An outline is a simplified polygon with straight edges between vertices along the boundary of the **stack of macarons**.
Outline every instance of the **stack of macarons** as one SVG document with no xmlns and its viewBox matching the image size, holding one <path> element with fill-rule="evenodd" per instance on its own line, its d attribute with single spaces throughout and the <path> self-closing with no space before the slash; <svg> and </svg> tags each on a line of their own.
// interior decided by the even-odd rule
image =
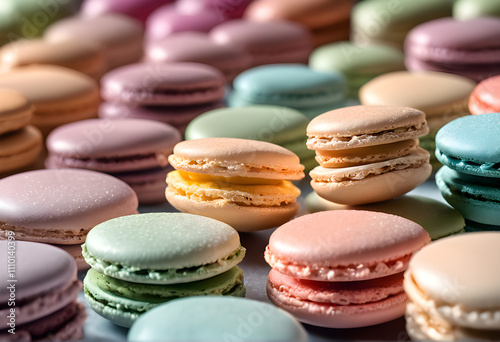
<svg viewBox="0 0 500 342">
<path fill-rule="evenodd" d="M 500 74 L 500 65 L 498 61 L 498 50 L 500 46 L 500 17 L 480 17 L 462 21 L 450 17 L 433 20 L 419 25 L 410 31 L 405 42 L 405 62 L 408 70 L 416 71 L 425 70 L 446 72 L 464 76 L 479 82 L 486 78 Z"/>
<path fill-rule="evenodd" d="M 0 176 L 5 175 L 10 172 L 15 172 L 34 163 L 40 156 L 42 149 L 42 135 L 39 129 L 29 124 L 31 121 L 34 109 L 31 103 L 20 93 L 14 90 L 6 89 L 0 89 L 0 157 L 1 161 L 0 168 Z"/>
<path fill-rule="evenodd" d="M 290 107 L 299 111 L 311 118 L 330 110 L 344 106 L 345 97 L 345 80 L 341 72 L 322 72 L 313 70 L 306 65 L 300 64 L 285 64 L 264 65 L 249 69 L 238 75 L 233 82 L 233 90 L 229 95 L 227 104 L 231 107 L 241 107 L 260 104 Z"/>
<path fill-rule="evenodd" d="M 84 258 L 91 266 L 84 280 L 85 297 L 92 309 L 102 316 L 121 326 L 130 327 L 139 316 L 159 304 L 181 297 L 214 295 L 243 297 L 246 291 L 243 281 L 243 272 L 237 265 L 245 256 L 245 248 L 241 246 L 238 233 L 230 226 L 219 221 L 205 217 L 181 213 L 149 213 L 119 217 L 102 223 L 91 230 L 84 245 L 82 246 Z"/>
<path fill-rule="evenodd" d="M 314 152 L 306 148 L 306 128 L 309 121 L 307 117 L 298 111 L 286 107 L 266 105 L 255 105 L 246 107 L 234 108 L 226 108 L 209 111 L 202 114 L 193 120 L 187 127 L 185 134 L 185 140 L 221 137 L 246 139 L 264 141 L 276 144 L 284 147 L 295 153 L 300 159 L 306 170 L 309 170 L 318 165 L 314 158 Z"/>
<path fill-rule="evenodd" d="M 310 0 L 306 1 L 298 0 L 255 0 L 249 6 L 245 12 L 244 17 L 250 20 L 261 22 L 280 20 L 287 20 L 296 22 L 302 24 L 310 29 L 313 37 L 314 45 L 319 46 L 328 43 L 348 39 L 350 30 L 350 16 L 354 1 L 350 0 Z"/>
<path fill-rule="evenodd" d="M 466 230 L 470 231 L 481 230 L 500 230 L 500 136 L 497 131 L 500 124 L 500 113 L 490 113 L 486 114 L 466 116 L 452 121 L 439 130 L 436 136 L 436 157 L 444 166 L 436 173 L 436 183 L 446 201 L 463 214 L 466 220 Z"/>
<path fill-rule="evenodd" d="M 125 15 L 114 13 L 105 13 L 101 15 L 93 17 L 75 16 L 61 20 L 49 26 L 44 32 L 43 36 L 45 40 L 53 42 L 73 41 L 75 40 L 88 41 L 99 44 L 104 53 L 107 70 L 128 64 L 137 62 L 143 57 L 143 37 L 144 33 L 141 23 L 135 19 Z"/>
<path fill-rule="evenodd" d="M 252 61 L 249 53 L 241 46 L 229 43 L 227 44 L 218 44 L 209 37 L 207 33 L 197 32 L 178 32 L 170 35 L 160 40 L 148 42 L 145 51 L 145 60 L 154 63 L 185 62 L 190 62 L 206 64 L 215 67 L 224 74 L 228 83 L 231 83 L 236 75 L 249 68 Z"/>
<path fill-rule="evenodd" d="M 429 133 L 424 113 L 414 108 L 394 106 L 351 106 L 327 112 L 313 119 L 307 127 L 307 147 L 316 151 L 316 160 L 321 164 L 310 172 L 312 189 L 321 197 L 335 203 L 355 205 L 382 201 L 395 198 L 404 194 L 424 182 L 431 174 L 428 152 L 419 147 L 418 137 Z"/>
<path fill-rule="evenodd" d="M 500 112 L 500 76 L 496 76 L 490 77 L 480 82 L 474 89 L 470 95 L 469 102 L 469 109 L 471 114 L 475 115 L 489 113 L 496 113 Z"/>
<path fill-rule="evenodd" d="M 291 313 L 300 321 L 313 325 L 334 328 L 352 328 L 368 326 L 387 322 L 402 316 L 405 310 L 406 296 L 403 290 L 403 274 L 412 255 L 426 245 L 430 240 L 428 233 L 419 225 L 402 217 L 383 213 L 354 210 L 337 210 L 305 215 L 295 219 L 281 226 L 272 233 L 265 251 L 265 259 L 272 268 L 267 279 L 267 294 L 271 302 Z"/>
<path fill-rule="evenodd" d="M 435 137 L 438 130 L 447 123 L 455 119 L 469 114 L 468 104 L 470 95 L 476 85 L 474 81 L 464 76 L 434 71 L 399 71 L 383 74 L 366 83 L 360 90 L 359 98 L 362 105 L 384 105 L 405 106 L 418 109 L 425 113 L 429 131 L 427 135 L 420 137 L 420 146 L 429 152 L 431 157 L 430 161 L 435 171 L 441 166 L 435 157 Z"/>
<path fill-rule="evenodd" d="M 0 283 L 3 287 L 0 293 L 0 299 L 3 304 L 0 310 L 0 340 L 9 341 L 56 340 L 54 341 L 80 340 L 83 336 L 82 328 L 87 316 L 84 305 L 76 300 L 82 288 L 82 283 L 77 277 L 77 267 L 74 259 L 67 253 L 59 248 L 41 243 L 18 241 L 15 231 L 8 234 L 7 241 L 0 241 Z"/>
<path fill-rule="evenodd" d="M 313 44 L 311 34 L 307 28 L 297 23 L 286 21 L 279 21 L 257 22 L 241 19 L 237 19 L 222 23 L 213 28 L 209 33 L 210 38 L 215 42 L 222 45 L 238 46 L 244 49 L 250 56 L 250 66 L 257 66 L 267 64 L 290 63 L 302 63 L 306 64 L 309 56 L 313 48 Z"/>
<path fill-rule="evenodd" d="M 170 124 L 183 133 L 187 124 L 196 116 L 208 110 L 224 107 L 223 101 L 225 90 L 226 80 L 223 74 L 215 68 L 206 64 L 173 62 L 171 63 L 140 63 L 127 65 L 113 70 L 104 75 L 101 81 L 101 96 L 106 101 L 99 109 L 99 117 L 107 119 L 132 118 L 154 120 Z"/>
<path fill-rule="evenodd" d="M 138 201 L 135 193 L 127 184 L 111 176 L 102 173 L 86 170 L 66 169 L 64 170 L 38 170 L 20 173 L 0 180 L 0 240 L 7 240 L 9 235 L 14 234 L 16 241 L 29 241 L 56 244 L 74 257 L 80 270 L 88 268 L 82 257 L 80 245 L 84 242 L 87 234 L 95 225 L 112 218 L 137 213 Z"/>
<path fill-rule="evenodd" d="M 304 168 L 297 155 L 285 148 L 271 143 L 253 140 L 230 138 L 207 138 L 183 141 L 175 146 L 173 155 L 169 156 L 169 162 L 176 170 L 169 173 L 166 180 L 168 184 L 166 191 L 166 196 L 170 204 L 180 211 L 210 217 L 227 223 L 239 231 L 255 231 L 275 227 L 284 223 L 291 219 L 298 213 L 300 206 L 297 200 L 301 191 L 289 180 L 301 180 L 304 176 Z"/>
<path fill-rule="evenodd" d="M 46 141 L 48 156 L 45 162 L 46 168 L 57 169 L 72 168 L 92 170 L 107 173 L 124 181 L 135 191 L 141 204 L 161 203 L 165 201 L 165 178 L 169 170 L 167 159 L 176 144 L 181 141 L 181 135 L 177 129 L 167 124 L 150 120 L 138 119 L 109 120 L 103 119 L 88 119 L 60 126 L 49 134 Z"/>
<path fill-rule="evenodd" d="M 55 65 L 33 65 L 21 68 L 17 68 L 0 75 L 0 88 L 10 88 L 19 92 L 27 98 L 34 106 L 34 112 L 30 123 L 37 127 L 46 135 L 54 128 L 67 123 L 90 118 L 97 116 L 97 110 L 101 101 L 98 84 L 93 78 L 78 71 Z"/>
<path fill-rule="evenodd" d="M 346 80 L 346 86 L 347 94 L 357 100 L 359 88 L 375 77 L 387 73 L 405 69 L 403 52 L 397 48 L 386 45 L 379 44 L 363 45 L 360 46 L 347 41 L 326 44 L 316 48 L 311 54 L 309 60 L 309 65 L 311 69 L 324 72 L 339 72 L 343 74 Z"/>
<path fill-rule="evenodd" d="M 498 247 L 500 243 L 500 232 L 482 232 L 480 233 L 469 233 L 440 240 L 426 246 L 414 255 L 405 274 L 404 287 L 409 299 L 406 310 L 406 331 L 411 339 L 417 341 L 431 340 L 438 341 L 495 341 L 500 340 L 500 319 L 498 309 L 500 305 L 500 274 L 495 271 L 500 258 L 500 253 Z"/>
<path fill-rule="evenodd" d="M 420 24 L 436 19 L 444 17 L 451 17 L 453 8 L 454 0 L 444 0 L 440 1 L 428 0 L 422 0 L 418 1 L 408 0 L 391 1 L 383 0 L 366 0 L 356 3 L 352 10 L 351 17 L 352 30 L 351 31 L 351 39 L 354 43 L 362 45 L 377 44 L 384 44 L 403 49 L 404 41 L 409 31 Z M 445 34 L 439 33 L 439 35 L 445 36 Z"/>
</svg>

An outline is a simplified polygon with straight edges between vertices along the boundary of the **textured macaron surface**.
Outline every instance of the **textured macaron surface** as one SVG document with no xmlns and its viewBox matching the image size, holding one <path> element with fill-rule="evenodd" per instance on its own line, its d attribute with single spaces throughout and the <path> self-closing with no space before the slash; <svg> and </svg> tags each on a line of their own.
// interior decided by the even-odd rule
<svg viewBox="0 0 500 342">
<path fill-rule="evenodd" d="M 500 76 L 493 76 L 482 81 L 476 86 L 470 95 L 469 104 L 469 108 L 472 114 L 476 114 L 495 113 L 500 112 Z"/>
<path fill-rule="evenodd" d="M 138 204 L 136 195 L 128 185 L 112 176 L 88 170 L 63 169 L 59 170 L 39 170 L 20 173 L 0 180 L 0 228 L 8 230 L 26 228 L 32 230 L 44 230 L 46 237 L 54 231 L 65 231 L 65 234 L 59 234 L 52 236 L 62 241 L 58 243 L 64 243 L 64 239 L 73 236 L 83 242 L 84 236 L 82 234 L 99 223 L 118 216 L 133 214 L 137 209 Z"/>
<path fill-rule="evenodd" d="M 231 177 L 235 176 L 271 179 L 281 179 L 298 180 L 304 177 L 303 168 L 297 155 L 283 147 L 270 143 L 261 141 L 231 138 L 207 138 L 185 141 L 177 144 L 174 149 L 174 154 L 169 157 L 170 164 L 176 169 L 186 171 L 216 176 Z"/>
<path fill-rule="evenodd" d="M 240 244 L 238 233 L 231 226 L 216 220 L 200 216 L 182 213 L 150 213 L 126 216 L 104 222 L 94 227 L 89 234 L 83 249 L 83 253 L 86 260 L 92 267 L 104 274 L 121 279 L 144 283 L 175 283 L 188 282 L 208 278 L 230 269 L 242 260 L 245 250 Z"/>
<path fill-rule="evenodd" d="M 382 213 L 353 210 L 341 210 L 315 213 L 299 217 L 281 226 L 271 235 L 265 255 L 267 262 L 275 269 L 285 274 L 304 279 L 332 281 L 345 281 L 370 279 L 393 274 L 404 271 L 411 255 L 430 241 L 428 233 L 419 225 L 411 221 L 398 216 Z"/>
<path fill-rule="evenodd" d="M 500 259 L 500 252 L 498 248 L 500 241 L 500 232 L 479 232 L 477 233 L 469 233 L 440 240 L 430 244 L 414 255 L 405 276 L 405 289 L 410 297 L 420 306 L 425 303 L 427 308 L 434 309 L 447 320 L 461 326 L 484 329 L 498 329 L 500 322 L 500 273 L 491 271 Z"/>
<path fill-rule="evenodd" d="M 329 111 L 311 120 L 307 128 L 307 134 L 309 138 L 307 144 L 308 148 L 316 150 L 338 150 L 383 144 L 416 138 L 427 133 L 428 129 L 425 119 L 425 114 L 419 110 L 407 107 L 377 105 L 375 106 L 352 106 Z"/>
<path fill-rule="evenodd" d="M 229 297 L 208 296 L 179 299 L 149 311 L 139 318 L 129 331 L 128 341 L 148 341 L 161 339 L 163 341 L 191 341 L 237 339 L 243 341 L 294 341 L 301 342 L 307 340 L 307 335 L 303 327 L 288 313 L 268 303 L 254 300 Z M 260 322 L 246 329 L 242 322 Z"/>
<path fill-rule="evenodd" d="M 500 136 L 498 133 L 498 128 L 500 124 L 500 113 L 490 113 L 490 114 L 466 116 L 452 121 L 439 130 L 436 136 L 436 156 L 440 162 L 460 172 L 481 176 L 500 178 Z"/>
<path fill-rule="evenodd" d="M 196 104 L 220 100 L 224 95 L 225 78 L 218 70 L 208 65 L 197 63 L 178 63 L 131 64 L 109 71 L 101 80 L 101 94 L 106 101 L 116 101 L 129 104 L 148 105 L 179 105 Z"/>
</svg>

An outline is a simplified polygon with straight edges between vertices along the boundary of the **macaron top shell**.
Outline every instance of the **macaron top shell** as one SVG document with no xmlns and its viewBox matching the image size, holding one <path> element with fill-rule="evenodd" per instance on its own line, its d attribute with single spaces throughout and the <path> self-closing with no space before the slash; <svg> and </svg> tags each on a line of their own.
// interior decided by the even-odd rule
<svg viewBox="0 0 500 342">
<path fill-rule="evenodd" d="M 457 111 L 465 111 L 467 108 L 466 104 L 469 96 L 476 85 L 474 81 L 463 76 L 445 73 L 428 71 L 426 72 L 416 72 L 400 71 L 385 74 L 377 77 L 366 84 L 360 90 L 359 96 L 362 104 L 367 105 L 384 105 L 405 106 L 415 108 L 423 111 L 428 116 L 445 115 L 448 110 L 450 115 Z M 456 108 L 452 107 L 454 104 Z"/>
<path fill-rule="evenodd" d="M 414 255 L 409 265 L 406 276 L 412 277 L 423 293 L 431 300 L 444 305 L 458 305 L 466 309 L 481 309 L 486 310 L 495 309 L 497 313 L 500 307 L 500 273 L 494 270 L 500 257 L 500 232 L 476 232 L 450 237 L 433 242 Z"/>
<path fill-rule="evenodd" d="M 71 255 L 61 249 L 51 245 L 39 243 L 23 241 L 15 241 L 15 250 L 8 248 L 10 242 L 4 241 L 0 241 L 0 250 L 4 257 L 0 258 L 0 281 L 7 286 L 9 285 L 8 279 L 10 266 L 12 264 L 8 262 L 9 251 L 14 251 L 15 255 L 15 278 L 20 286 L 16 286 L 15 295 L 15 299 L 20 302 L 24 300 L 30 300 L 53 291 L 62 289 L 77 280 L 77 267 L 75 261 Z M 3 303 L 7 303 L 9 296 L 9 291 L 3 290 L 0 293 L 0 299 Z"/>
<path fill-rule="evenodd" d="M 94 99 L 97 105 L 98 97 L 98 87 L 96 81 L 88 76 L 79 72 L 64 67 L 44 65 L 38 66 L 30 66 L 23 68 L 13 70 L 6 74 L 0 75 L 0 87 L 12 88 L 22 93 L 31 102 L 36 105 L 41 105 L 47 102 L 58 101 L 75 98 L 88 97 Z"/>
<path fill-rule="evenodd" d="M 128 341 L 150 341 L 154 340 L 171 341 L 215 341 L 230 340 L 247 341 L 293 341 L 298 342 L 307 341 L 307 333 L 300 323 L 290 314 L 268 303 L 247 299 L 223 296 L 197 296 L 178 299 L 150 310 L 141 316 L 134 324 L 128 334 Z"/>
<path fill-rule="evenodd" d="M 185 91 L 200 92 L 199 96 L 205 98 L 205 102 L 220 100 L 223 96 L 223 88 L 226 82 L 224 77 L 220 71 L 210 66 L 199 63 L 180 63 L 150 64 L 146 64 L 140 63 L 127 65 L 113 70 L 104 75 L 101 81 L 101 94 L 105 100 L 141 104 L 148 104 L 149 97 L 154 96 L 154 93 L 169 92 L 178 92 L 180 97 Z"/>
<path fill-rule="evenodd" d="M 312 267 L 316 266 L 328 268 L 365 266 L 398 259 L 412 254 L 427 244 L 430 240 L 428 233 L 419 225 L 407 219 L 397 216 L 383 213 L 358 210 L 336 210 L 305 215 L 297 218 L 283 225 L 273 232 L 269 240 L 268 251 L 271 256 L 290 264 L 299 264 L 305 267 Z"/>
<path fill-rule="evenodd" d="M 418 26 L 409 32 L 405 42 L 405 49 L 413 56 L 417 56 L 425 60 L 432 56 L 432 60 L 437 60 L 442 62 L 463 60 L 464 56 L 459 52 L 464 50 L 473 53 L 474 57 L 473 63 L 493 63 L 497 62 L 500 55 L 500 18 L 490 17 L 482 17 L 464 21 L 461 21 L 448 17 L 426 22 Z M 446 50 L 450 50 L 455 53 L 442 53 Z"/>
<path fill-rule="evenodd" d="M 63 156 L 82 158 L 119 157 L 160 153 L 162 152 L 167 154 L 171 152 L 175 144 L 182 140 L 179 131 L 170 125 L 150 120 L 136 119 L 107 120 L 103 119 L 89 119 L 79 121 L 61 126 L 50 133 L 47 139 L 47 147 L 51 153 Z"/>
<path fill-rule="evenodd" d="M 34 229 L 79 231 L 84 228 L 88 229 L 93 227 L 97 224 L 111 218 L 136 212 L 138 204 L 137 197 L 131 188 L 123 182 L 111 176 L 93 171 L 72 169 L 50 170 L 45 169 L 20 173 L 0 180 L 0 216 L 2 223 Z"/>
<path fill-rule="evenodd" d="M 304 177 L 303 168 L 297 155 L 285 148 L 271 143 L 261 141 L 232 138 L 207 138 L 180 142 L 174 148 L 174 154 L 169 157 L 169 162 L 175 169 L 217 176 L 234 177 L 234 176 L 273 179 L 281 179 L 298 180 Z"/>
<path fill-rule="evenodd" d="M 500 134 L 498 134 L 498 127 L 500 127 L 500 113 L 490 113 L 488 114 L 467 116 L 459 118 L 450 122 L 440 129 L 436 135 L 437 157 L 444 164 L 458 171 L 475 175 L 500 178 Z"/>
<path fill-rule="evenodd" d="M 85 244 L 88 252 L 93 258 L 111 263 L 151 270 L 161 270 L 187 268 L 213 263 L 225 258 L 232 254 L 240 248 L 240 240 L 237 231 L 227 224 L 207 217 L 183 213 L 148 213 L 142 214 L 125 216 L 103 222 L 92 229 L 89 233 Z"/>
<path fill-rule="evenodd" d="M 486 79 L 480 82 L 475 88 L 470 95 L 469 104 L 469 108 L 472 114 L 476 114 L 495 113 L 500 112 L 500 76 L 494 76 Z"/>
<path fill-rule="evenodd" d="M 399 141 L 416 138 L 427 133 L 428 129 L 425 118 L 425 114 L 421 111 L 413 108 L 396 106 L 386 106 L 382 105 L 366 106 L 361 105 L 342 108 L 330 111 L 318 116 L 312 120 L 307 127 L 308 143 L 308 149 L 343 149 L 374 145 Z"/>
</svg>

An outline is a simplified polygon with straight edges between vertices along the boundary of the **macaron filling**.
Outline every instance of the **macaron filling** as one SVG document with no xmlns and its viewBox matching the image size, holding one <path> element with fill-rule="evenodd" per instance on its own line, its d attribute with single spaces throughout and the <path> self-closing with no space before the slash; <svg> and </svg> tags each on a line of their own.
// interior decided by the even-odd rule
<svg viewBox="0 0 500 342">
<path fill-rule="evenodd" d="M 296 262 L 291 262 L 274 254 L 267 245 L 264 256 L 266 261 L 274 269 L 282 273 L 293 277 L 307 279 L 325 281 L 350 281 L 354 279 L 359 280 L 363 280 L 383 277 L 405 271 L 413 252 L 390 260 L 370 262 L 350 265 L 303 265 Z"/>
<path fill-rule="evenodd" d="M 178 195 L 196 201 L 222 201 L 244 206 L 279 206 L 294 203 L 300 194 L 300 190 L 289 181 L 283 180 L 268 179 L 245 177 L 233 177 L 213 176 L 178 170 L 168 174 L 167 181 L 170 191 L 174 192 Z"/>
<path fill-rule="evenodd" d="M 446 154 L 437 147 L 435 153 L 438 160 L 442 163 L 452 168 L 459 168 L 462 172 L 466 170 L 474 174 L 481 174 L 480 170 L 481 171 L 487 171 L 492 172 L 496 175 L 498 171 L 498 177 L 500 177 L 500 162 L 488 162 L 476 160 L 464 160 L 464 159 Z M 476 172 L 473 170 L 477 170 Z"/>
<path fill-rule="evenodd" d="M 99 259 L 95 257 L 88 252 L 86 244 L 82 244 L 82 253 L 86 262 L 93 268 L 99 272 L 112 277 L 142 283 L 160 283 L 188 282 L 206 278 L 214 274 L 218 274 L 228 270 L 237 265 L 244 257 L 246 249 L 240 245 L 237 249 L 225 257 L 221 258 L 215 262 L 201 265 L 174 269 L 144 269 L 130 265 L 126 265 Z"/>
<path fill-rule="evenodd" d="M 61 237 L 64 237 L 64 242 L 68 244 L 76 244 L 83 243 L 87 234 L 92 228 L 92 227 L 70 230 L 58 229 L 54 228 L 50 229 L 37 229 L 11 225 L 5 222 L 0 221 L 0 239 L 4 239 L 7 240 L 7 232 L 12 231 L 14 232 L 19 240 L 23 240 L 48 243 L 61 243 Z"/>
</svg>

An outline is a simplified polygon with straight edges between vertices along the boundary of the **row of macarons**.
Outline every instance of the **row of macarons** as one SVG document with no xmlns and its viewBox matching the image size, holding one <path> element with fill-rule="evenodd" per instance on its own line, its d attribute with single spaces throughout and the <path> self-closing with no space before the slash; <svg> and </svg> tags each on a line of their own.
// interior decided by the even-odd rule
<svg viewBox="0 0 500 342">
<path fill-rule="evenodd" d="M 272 304 L 241 298 L 245 296 L 243 272 L 237 265 L 246 254 L 236 231 L 225 223 L 201 216 L 181 213 L 152 213 L 123 216 L 98 224 L 89 234 L 83 248 L 85 259 L 93 267 L 86 273 L 83 283 L 86 302 L 100 315 L 116 324 L 131 328 L 128 335 L 130 341 L 146 341 L 160 338 L 167 341 L 190 341 L 194 338 L 222 338 L 235 335 L 242 341 L 307 341 L 307 332 L 298 321 L 311 325 L 332 328 L 355 328 L 384 323 L 405 315 L 407 333 L 415 340 L 465 339 L 496 340 L 499 335 L 497 314 L 499 277 L 491 272 L 500 257 L 497 246 L 500 241 L 500 232 L 467 233 L 430 242 L 430 236 L 419 224 L 395 215 L 359 210 L 331 210 L 302 216 L 282 225 L 272 233 L 264 257 L 272 268 L 267 278 L 266 292 Z M 7 241 L 0 242 L 1 251 L 16 261 L 16 269 L 11 278 L 23 284 L 37 284 L 14 291 L 14 302 L 20 303 L 14 311 L 8 308 L 2 310 L 2 321 L 7 328 L 12 316 L 17 337 L 41 339 L 50 336 L 63 340 L 81 338 L 86 315 L 83 305 L 76 298 L 83 285 L 77 278 L 77 266 L 71 256 L 57 247 L 33 242 L 15 241 L 17 234 L 7 234 Z M 8 272 L 2 271 L 2 282 L 8 284 Z M 0 336 L 9 340 L 8 328 L 0 332 Z M 2 300 L 9 301 L 9 291 L 2 291 Z M 6 271 L 9 258 L 2 258 L 1 263 Z M 32 260 L 43 262 L 43 272 L 37 272 L 42 268 Z M 241 327 L 241 320 L 252 327 Z M 465 248 L 472 253 L 462 253 Z"/>
</svg>

